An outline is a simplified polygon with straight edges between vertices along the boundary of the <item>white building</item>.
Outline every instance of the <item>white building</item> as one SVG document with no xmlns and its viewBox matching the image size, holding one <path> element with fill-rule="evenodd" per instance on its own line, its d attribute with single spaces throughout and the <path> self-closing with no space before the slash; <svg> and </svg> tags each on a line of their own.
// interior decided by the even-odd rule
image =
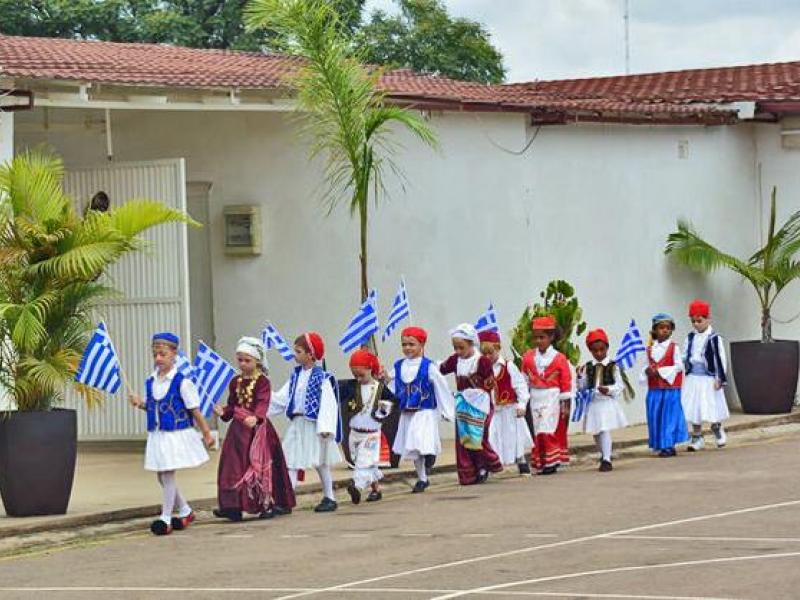
<svg viewBox="0 0 800 600">
<path fill-rule="evenodd" d="M 405 192 L 397 181 L 370 220 L 370 282 L 379 292 L 384 317 L 401 274 L 407 281 L 415 323 L 430 329 L 429 355 L 442 359 L 449 350 L 448 327 L 474 319 L 493 301 L 505 332 L 550 279 L 563 278 L 574 284 L 590 327 L 604 326 L 616 342 L 632 316 L 646 329 L 653 312 L 669 311 L 678 317 L 680 340 L 687 333 L 686 306 L 697 295 L 712 301 L 719 329 L 732 341 L 759 337 L 758 303 L 748 284 L 725 272 L 703 279 L 667 262 L 662 249 L 679 216 L 689 218 L 708 239 L 737 255 L 748 255 L 761 241 L 771 186 L 778 185 L 781 216 L 800 209 L 800 62 L 486 87 L 394 71 L 383 80 L 392 98 L 425 111 L 442 142 L 437 153 L 400 134 L 407 143 L 397 158 L 407 177 Z M 341 375 L 347 363 L 335 345 L 359 302 L 358 229 L 344 206 L 328 218 L 319 201 L 320 168 L 308 161 L 284 78 L 298 64 L 291 58 L 157 46 L 0 36 L 0 88 L 17 89 L 17 104 L 33 93 L 33 110 L 0 113 L 0 157 L 44 142 L 62 154 L 70 171 L 66 183 L 82 203 L 101 188 L 116 200 L 142 193 L 180 206 L 185 195 L 189 211 L 207 227 L 186 233 L 178 227 L 158 231 L 157 254 L 120 266 L 118 282 L 129 296 L 123 304 L 108 307 L 108 319 L 133 379 L 144 377 L 148 364 L 148 335 L 166 326 L 210 343 L 229 356 L 240 334 L 257 334 L 265 319 L 271 319 L 289 339 L 308 328 L 320 331 L 328 341 L 328 366 Z M 80 431 L 85 439 L 137 436 L 144 426 L 123 402 L 111 400 L 102 411 L 80 411 Z M 248 205 L 260 212 L 261 254 L 227 254 L 223 211 L 230 205 Z M 793 286 L 775 308 L 775 317 L 785 321 L 797 311 L 798 286 Z M 800 338 L 800 321 L 775 325 L 776 337 Z M 379 350 L 387 362 L 400 354 L 396 336 Z M 633 421 L 643 420 L 643 394 L 627 408 Z M 274 379 L 282 383 L 286 366 L 275 353 L 271 357 Z"/>
</svg>

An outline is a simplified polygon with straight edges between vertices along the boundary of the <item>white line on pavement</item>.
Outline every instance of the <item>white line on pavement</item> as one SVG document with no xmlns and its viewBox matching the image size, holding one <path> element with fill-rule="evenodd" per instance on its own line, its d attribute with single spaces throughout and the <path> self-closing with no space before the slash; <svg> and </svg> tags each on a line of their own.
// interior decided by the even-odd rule
<svg viewBox="0 0 800 600">
<path fill-rule="evenodd" d="M 738 541 L 761 542 L 800 542 L 800 538 L 780 537 L 727 537 L 705 536 L 657 536 L 635 535 L 614 535 L 609 539 L 632 540 L 654 540 L 677 541 L 720 541 L 724 542 L 729 541 L 734 542 Z"/>
</svg>

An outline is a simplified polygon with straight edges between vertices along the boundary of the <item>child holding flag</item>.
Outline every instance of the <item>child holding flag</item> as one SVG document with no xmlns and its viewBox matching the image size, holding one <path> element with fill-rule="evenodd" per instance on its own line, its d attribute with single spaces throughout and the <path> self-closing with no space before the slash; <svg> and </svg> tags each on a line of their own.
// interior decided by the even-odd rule
<svg viewBox="0 0 800 600">
<path fill-rule="evenodd" d="M 209 457 L 203 444 L 208 448 L 213 447 L 214 441 L 200 408 L 200 399 L 194 383 L 178 371 L 175 364 L 180 340 L 176 334 L 166 332 L 155 334 L 152 339 L 152 352 L 156 370 L 146 381 L 146 396 L 144 400 L 135 394 L 130 394 L 129 400 L 133 406 L 146 411 L 148 433 L 144 465 L 146 470 L 156 472 L 162 491 L 162 511 L 160 517 L 151 523 L 151 532 L 156 535 L 168 535 L 174 530 L 183 530 L 195 520 L 195 514 L 177 486 L 175 470 L 196 467 L 208 461 Z M 203 440 L 199 438 L 193 427 L 195 421 L 202 432 Z M 177 504 L 178 516 L 172 517 L 173 510 Z"/>
</svg>

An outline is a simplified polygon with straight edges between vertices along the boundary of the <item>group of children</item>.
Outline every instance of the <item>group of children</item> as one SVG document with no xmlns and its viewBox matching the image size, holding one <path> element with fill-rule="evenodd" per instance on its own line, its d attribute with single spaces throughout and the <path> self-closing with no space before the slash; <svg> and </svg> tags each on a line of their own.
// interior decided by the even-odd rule
<svg viewBox="0 0 800 600">
<path fill-rule="evenodd" d="M 349 362 L 354 379 L 341 384 L 320 366 L 326 350 L 322 336 L 312 331 L 294 340 L 295 367 L 281 389 L 273 393 L 267 373 L 266 349 L 258 338 L 242 337 L 235 350 L 240 373 L 230 381 L 227 404 L 214 406 L 214 413 L 230 424 L 222 449 L 218 474 L 218 517 L 239 522 L 245 512 L 266 519 L 291 513 L 296 503 L 294 490 L 310 468 L 316 469 L 324 495 L 314 511 L 331 512 L 337 509 L 331 467 L 342 462 L 343 412 L 347 419 L 347 447 L 353 471 L 347 490 L 353 503 L 381 500 L 381 436 L 390 421 L 396 429 L 391 451 L 414 464 L 417 480 L 412 493 L 423 493 L 428 486 L 428 469 L 442 449 L 439 427 L 441 421 L 455 422 L 456 463 L 460 485 L 481 484 L 508 465 L 516 465 L 520 473 L 553 474 L 569 462 L 568 429 L 575 390 L 593 390 L 583 415 L 583 431 L 593 435 L 600 454 L 600 472 L 612 471 L 612 431 L 628 425 L 620 402 L 627 384 L 624 372 L 609 356 L 609 338 L 601 328 L 588 332 L 585 342 L 593 358 L 573 371 L 566 357 L 554 348 L 560 332 L 554 319 L 546 315 L 532 320 L 534 348 L 523 355 L 520 368 L 503 357 L 499 333 L 477 332 L 471 324 L 461 324 L 449 332 L 455 352 L 440 365 L 424 355 L 427 332 L 419 327 L 408 327 L 401 332 L 402 357 L 387 371 L 369 350 L 355 350 Z M 703 449 L 702 422 L 709 422 L 719 448 L 727 442 L 722 423 L 729 415 L 722 389 L 727 379 L 723 340 L 710 326 L 710 305 L 697 299 L 688 307 L 693 330 L 688 337 L 684 354 L 672 339 L 676 321 L 662 312 L 653 317 L 647 363 L 641 378 L 648 388 L 646 403 L 650 448 L 663 457 L 676 456 L 676 445 L 689 441 L 689 451 Z M 179 340 L 173 333 L 155 334 L 151 344 L 156 371 L 146 381 L 146 398 L 131 396 L 131 404 L 146 411 L 148 430 L 145 469 L 156 472 L 163 492 L 162 513 L 150 526 L 153 533 L 161 536 L 188 527 L 195 515 L 176 485 L 175 471 L 204 464 L 214 440 L 199 408 L 198 393 L 193 383 L 179 373 L 176 364 Z M 282 412 L 289 423 L 282 443 L 269 418 Z M 453 394 L 445 376 L 454 375 L 457 392 Z M 194 428 L 195 423 L 202 433 L 202 442 Z"/>
</svg>

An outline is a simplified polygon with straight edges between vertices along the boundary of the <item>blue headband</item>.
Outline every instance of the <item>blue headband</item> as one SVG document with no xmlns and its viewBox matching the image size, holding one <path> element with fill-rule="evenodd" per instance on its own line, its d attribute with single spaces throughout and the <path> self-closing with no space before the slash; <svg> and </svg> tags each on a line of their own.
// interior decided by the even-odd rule
<svg viewBox="0 0 800 600">
<path fill-rule="evenodd" d="M 674 325 L 674 320 L 670 314 L 666 313 L 657 313 L 652 319 L 652 324 L 655 325 L 661 322 L 668 322 Z"/>
<path fill-rule="evenodd" d="M 152 344 L 161 343 L 166 343 L 171 344 L 178 348 L 179 344 L 179 340 L 178 336 L 172 333 L 168 332 L 161 332 L 153 335 L 152 340 Z"/>
</svg>

